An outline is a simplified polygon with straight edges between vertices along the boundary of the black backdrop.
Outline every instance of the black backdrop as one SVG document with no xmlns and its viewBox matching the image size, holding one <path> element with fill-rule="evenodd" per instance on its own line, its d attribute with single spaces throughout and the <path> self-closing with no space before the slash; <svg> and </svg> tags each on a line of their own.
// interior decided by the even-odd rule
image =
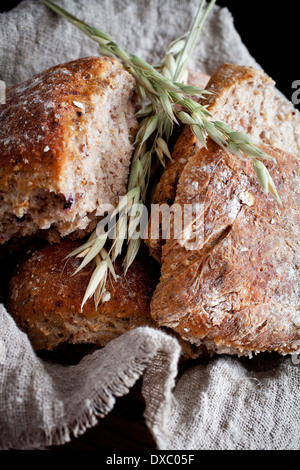
<svg viewBox="0 0 300 470">
<path fill-rule="evenodd" d="M 244 43 L 254 58 L 276 82 L 279 89 L 290 99 L 293 93 L 292 84 L 295 80 L 300 80 L 299 54 L 300 6 L 299 0 L 293 1 L 288 0 L 284 2 L 269 0 L 217 0 L 217 4 L 228 7 L 234 18 L 236 28 L 241 36 Z"/>
<path fill-rule="evenodd" d="M 272 0 L 217 0 L 217 4 L 221 6 L 227 6 L 232 13 L 235 21 L 236 28 L 241 36 L 243 41 L 255 59 L 276 82 L 279 89 L 290 99 L 293 93 L 292 84 L 295 80 L 300 80 L 299 61 L 299 54 L 298 50 L 300 23 L 300 4 L 299 0 L 294 1 L 276 2 Z M 0 11 L 6 11 L 17 5 L 19 1 L 0 0 Z"/>
</svg>

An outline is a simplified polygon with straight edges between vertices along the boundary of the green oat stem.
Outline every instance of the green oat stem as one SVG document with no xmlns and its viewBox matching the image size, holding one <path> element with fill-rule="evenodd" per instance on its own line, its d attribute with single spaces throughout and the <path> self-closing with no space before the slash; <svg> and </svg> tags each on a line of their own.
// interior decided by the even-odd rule
<svg viewBox="0 0 300 470">
<path fill-rule="evenodd" d="M 186 69 L 187 63 L 195 47 L 203 26 L 214 5 L 216 2 L 216 0 L 212 0 L 209 4 L 206 10 L 203 15 L 203 10 L 205 2 L 201 2 L 197 13 L 192 24 L 190 31 L 186 33 L 187 40 L 183 42 L 185 43 L 179 55 L 176 65 L 176 69 L 174 74 L 172 78 L 175 82 L 178 81 L 182 81 L 182 77 Z"/>
</svg>

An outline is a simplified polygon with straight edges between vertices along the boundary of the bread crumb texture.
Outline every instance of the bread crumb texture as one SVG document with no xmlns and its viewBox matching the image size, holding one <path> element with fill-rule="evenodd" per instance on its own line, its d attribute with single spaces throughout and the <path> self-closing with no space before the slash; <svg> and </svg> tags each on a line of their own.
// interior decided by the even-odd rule
<svg viewBox="0 0 300 470">
<path fill-rule="evenodd" d="M 134 137 L 137 129 L 135 81 L 117 60 L 105 57 L 88 57 L 53 67 L 20 85 L 8 90 L 6 104 L 0 109 L 0 244 L 6 243 L 11 238 L 34 234 L 39 230 L 57 231 L 58 237 L 76 233 L 80 235 L 94 228 L 97 214 L 103 204 L 117 205 L 119 196 L 126 194 L 126 190 Z"/>
</svg>

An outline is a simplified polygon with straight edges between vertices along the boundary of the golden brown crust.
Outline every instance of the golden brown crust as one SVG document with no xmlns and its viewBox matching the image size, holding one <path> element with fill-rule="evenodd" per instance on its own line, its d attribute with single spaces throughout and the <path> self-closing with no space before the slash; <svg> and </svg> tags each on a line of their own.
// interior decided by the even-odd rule
<svg viewBox="0 0 300 470">
<path fill-rule="evenodd" d="M 141 253 L 136 259 L 125 277 L 119 257 L 116 262 L 115 269 L 118 276 L 117 280 L 108 279 L 106 286 L 107 292 L 103 302 L 96 308 L 93 298 L 88 300 L 81 311 L 81 303 L 91 275 L 92 267 L 91 263 L 74 276 L 73 274 L 82 260 L 72 257 L 66 261 L 66 256 L 78 246 L 80 242 L 65 240 L 58 244 L 48 246 L 30 254 L 26 260 L 20 263 L 10 282 L 10 288 L 8 304 L 8 310 L 22 329 L 26 331 L 36 349 L 52 349 L 62 342 L 78 343 L 87 342 L 104 345 L 111 339 L 131 328 L 142 325 L 152 326 L 154 323 L 150 316 L 150 300 L 158 279 L 159 271 L 156 264 L 148 255 Z"/>
<path fill-rule="evenodd" d="M 105 86 L 110 87 L 109 77 L 125 71 L 122 66 L 117 60 L 110 58 L 88 57 L 55 66 L 20 85 L 7 90 L 6 103 L 0 110 L 0 152 L 1 156 L 0 185 L 1 189 L 6 188 L 12 176 L 16 173 L 30 174 L 31 186 L 27 188 L 28 182 L 24 177 L 22 186 L 19 190 L 26 193 L 26 189 L 32 190 L 36 187 L 41 188 L 41 177 L 43 180 L 43 187 L 57 192 L 61 192 L 61 182 L 65 168 L 77 156 L 66 151 L 66 143 L 75 121 L 79 122 L 84 117 L 81 108 L 74 105 L 74 101 L 87 106 L 95 93 L 104 93 Z M 43 151 L 49 146 L 49 151 Z"/>
<path fill-rule="evenodd" d="M 212 94 L 207 96 L 205 100 L 205 104 L 208 104 L 210 110 L 215 105 L 220 106 L 220 97 L 226 101 L 228 96 L 228 92 L 238 85 L 242 87 L 245 82 L 250 84 L 259 78 L 261 79 L 262 83 L 273 85 L 276 83 L 267 74 L 262 71 L 255 69 L 255 68 L 232 64 L 222 64 L 211 77 L 206 86 L 206 90 L 212 92 Z"/>
<path fill-rule="evenodd" d="M 45 71 L 24 83 L 8 90 L 6 102 L 0 109 L 0 196 L 2 203 L 0 214 L 0 244 L 5 243 L 12 238 L 32 235 L 41 230 L 49 232 L 51 239 L 75 234 L 80 237 L 93 229 L 103 204 L 117 205 L 119 196 L 126 194 L 127 183 L 134 136 L 137 129 L 135 81 L 118 60 L 107 57 L 87 57 L 64 64 L 60 64 Z"/>
<path fill-rule="evenodd" d="M 66 152 L 66 142 L 74 122 L 79 121 L 82 116 L 82 109 L 73 104 L 78 102 L 84 105 L 88 105 L 93 96 L 99 92 L 104 93 L 105 87 L 110 87 L 112 78 L 120 73 L 126 73 L 118 60 L 105 57 L 88 57 L 53 67 L 21 85 L 16 86 L 7 91 L 6 104 L 0 111 L 1 172 L 0 186 L 5 187 L 11 175 L 16 172 L 30 173 L 32 180 L 31 188 L 40 187 L 41 176 L 45 183 L 49 182 L 49 190 L 55 190 L 60 191 L 60 177 L 68 163 L 77 156 Z M 51 141 L 51 147 L 48 152 L 43 150 Z M 23 107 L 19 106 L 22 99 Z M 27 101 L 30 105 L 26 106 Z"/>
<path fill-rule="evenodd" d="M 125 276 L 122 269 L 122 258 L 116 258 L 115 269 L 118 276 L 116 281 L 112 279 L 108 280 L 106 286 L 107 291 L 97 309 L 92 298 L 88 300 L 81 311 L 81 303 L 91 275 L 92 265 L 86 267 L 75 276 L 72 275 L 80 263 L 80 259 L 72 258 L 66 261 L 66 256 L 83 242 L 65 240 L 58 244 L 47 245 L 41 249 L 33 249 L 24 259 L 20 260 L 10 281 L 8 300 L 8 310 L 22 330 L 26 332 L 34 349 L 54 351 L 64 356 L 66 352 L 72 353 L 73 349 L 66 349 L 67 346 L 79 345 L 84 346 L 91 345 L 95 347 L 104 346 L 114 339 L 130 330 L 140 326 L 159 327 L 150 314 L 150 301 L 159 279 L 160 270 L 157 263 L 142 249 Z M 179 342 L 182 350 L 182 360 L 195 358 L 207 352 L 205 347 L 196 347 L 189 342 L 183 340 L 173 330 L 162 328 L 167 334 L 174 336 Z"/>
<path fill-rule="evenodd" d="M 175 204 L 204 204 L 204 235 L 198 246 L 191 250 L 187 249 L 186 243 L 178 240 L 168 240 L 163 248 L 163 258 L 161 279 L 152 299 L 151 314 L 159 324 L 172 328 L 184 338 L 199 344 L 207 342 L 213 348 L 228 352 L 233 351 L 244 352 L 277 351 L 282 354 L 292 353 L 299 349 L 300 331 L 299 309 L 300 305 L 300 247 L 298 234 L 300 226 L 300 188 L 299 184 L 300 166 L 299 160 L 280 151 L 264 148 L 278 163 L 266 163 L 282 198 L 282 207 L 270 196 L 265 195 L 257 183 L 252 165 L 249 161 L 244 162 L 229 154 L 225 154 L 217 145 L 209 141 L 208 150 L 202 149 L 189 160 L 180 177 Z"/>
</svg>

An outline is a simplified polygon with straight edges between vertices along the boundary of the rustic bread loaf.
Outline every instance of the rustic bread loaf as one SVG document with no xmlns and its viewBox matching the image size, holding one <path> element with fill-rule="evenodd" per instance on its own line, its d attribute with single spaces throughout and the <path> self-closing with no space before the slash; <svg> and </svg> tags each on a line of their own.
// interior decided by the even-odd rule
<svg viewBox="0 0 300 470">
<path fill-rule="evenodd" d="M 116 281 L 108 279 L 106 287 L 107 291 L 103 297 L 102 302 L 96 309 L 93 297 L 88 300 L 81 311 L 81 305 L 92 271 L 92 266 L 88 265 L 77 274 L 72 276 L 82 260 L 73 257 L 66 260 L 66 256 L 72 252 L 81 243 L 77 241 L 65 240 L 57 244 L 49 245 L 32 253 L 18 265 L 15 272 L 10 281 L 8 304 L 8 310 L 22 329 L 27 332 L 32 344 L 35 349 L 52 349 L 64 342 L 74 343 L 91 343 L 103 346 L 112 339 L 134 327 L 145 325 L 151 326 L 155 324 L 150 315 L 150 300 L 159 277 L 159 271 L 155 262 L 151 257 L 142 254 L 138 256 L 125 277 L 123 273 L 120 258 L 116 261 L 115 270 L 118 277 Z"/>
<path fill-rule="evenodd" d="M 224 64 L 214 73 L 207 84 L 206 89 L 213 93 L 201 102 L 207 105 L 208 109 L 215 119 L 225 122 L 235 130 L 246 132 L 258 146 L 263 144 L 278 148 L 296 156 L 300 156 L 300 118 L 299 111 L 284 97 L 277 91 L 273 80 L 263 72 L 252 68 L 228 64 Z M 189 158 L 196 154 L 202 145 L 198 140 L 187 125 L 176 143 L 172 155 L 172 159 L 168 162 L 154 193 L 152 203 L 172 205 L 175 198 L 178 179 Z M 164 240 L 160 238 L 156 239 L 150 237 L 146 242 L 152 255 L 159 261 L 161 257 L 161 248 Z M 153 227 L 153 233 L 159 233 L 159 227 Z"/>
<path fill-rule="evenodd" d="M 159 324 L 173 329 L 185 339 L 197 345 L 205 344 L 207 348 L 218 353 L 229 353 L 249 355 L 263 351 L 276 351 L 282 354 L 295 353 L 300 350 L 300 242 L 299 238 L 300 222 L 300 160 L 281 151 L 263 147 L 278 162 L 268 161 L 267 166 L 272 174 L 282 200 L 282 207 L 269 195 L 265 194 L 257 182 L 251 162 L 241 160 L 225 152 L 209 139 L 207 148 L 198 149 L 194 156 L 190 157 L 180 176 L 175 202 L 183 208 L 184 204 L 203 205 L 203 216 L 194 231 L 200 235 L 195 246 L 189 244 L 188 239 L 167 240 L 162 249 L 162 263 L 161 278 L 153 296 L 151 306 L 151 315 Z"/>
<path fill-rule="evenodd" d="M 51 68 L 26 82 L 7 91 L 6 104 L 0 107 L 0 245 L 15 237 L 21 237 L 34 234 L 40 230 L 46 231 L 51 241 L 73 234 L 81 236 L 95 226 L 104 204 L 116 205 L 118 197 L 126 193 L 128 175 L 134 136 L 137 129 L 137 121 L 135 117 L 135 81 L 117 60 L 105 57 L 87 57 Z"/>
<path fill-rule="evenodd" d="M 94 299 L 89 299 L 81 311 L 81 303 L 90 279 L 92 268 L 91 264 L 72 276 L 81 261 L 77 258 L 66 258 L 81 242 L 67 239 L 55 244 L 49 245 L 31 252 L 19 262 L 10 281 L 7 308 L 21 329 L 26 332 L 34 349 L 52 351 L 67 345 L 86 345 L 105 346 L 108 342 L 134 328 L 141 326 L 159 328 L 150 315 L 150 301 L 155 288 L 159 280 L 160 269 L 156 262 L 142 249 L 125 276 L 122 267 L 122 258 L 118 257 L 114 265 L 118 280 L 108 279 L 102 301 L 96 309 Z M 165 332 L 178 338 L 182 351 L 182 358 L 187 359 L 196 357 L 206 351 L 204 347 L 199 348 L 183 340 L 175 333 L 162 327 Z"/>
</svg>

